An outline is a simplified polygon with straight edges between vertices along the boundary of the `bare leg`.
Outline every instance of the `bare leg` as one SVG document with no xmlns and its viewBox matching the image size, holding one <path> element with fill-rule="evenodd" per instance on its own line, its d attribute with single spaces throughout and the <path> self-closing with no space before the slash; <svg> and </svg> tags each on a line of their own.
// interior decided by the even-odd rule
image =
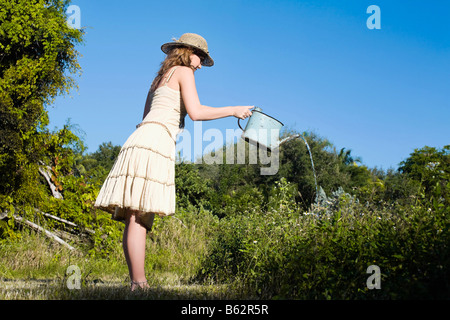
<svg viewBox="0 0 450 320">
<path fill-rule="evenodd" d="M 123 248 L 129 271 L 130 277 L 132 283 L 131 290 L 134 290 L 138 285 L 142 288 L 147 287 L 146 278 L 144 269 L 145 261 L 145 255 L 146 235 L 147 229 L 136 221 L 136 215 L 132 213 L 127 214 L 126 224 L 123 236 Z"/>
</svg>

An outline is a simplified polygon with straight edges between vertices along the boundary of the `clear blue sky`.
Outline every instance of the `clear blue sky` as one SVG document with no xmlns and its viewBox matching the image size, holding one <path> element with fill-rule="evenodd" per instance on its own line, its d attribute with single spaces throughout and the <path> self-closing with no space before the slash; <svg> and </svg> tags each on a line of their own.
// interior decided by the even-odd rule
<svg viewBox="0 0 450 320">
<path fill-rule="evenodd" d="M 81 25 L 86 28 L 85 44 L 78 47 L 83 75 L 77 79 L 79 89 L 66 96 L 57 98 L 50 110 L 51 128 L 64 126 L 68 118 L 82 130 L 89 152 L 95 151 L 102 142 L 110 141 L 116 145 L 122 145 L 141 120 L 147 92 L 164 56 L 160 49 L 160 45 L 186 32 L 199 33 L 207 39 L 215 65 L 196 72 L 197 87 L 202 104 L 218 107 L 232 105 L 255 105 L 297 131 L 312 131 L 331 141 L 336 148 L 352 149 L 352 155 L 361 157 L 364 165 L 386 169 L 395 168 L 415 149 L 426 145 L 440 148 L 450 143 L 450 2 L 445 0 L 424 1 L 363 0 L 329 1 L 234 1 L 134 1 L 72 0 L 81 10 Z M 381 8 L 381 30 L 369 30 L 366 25 L 367 7 L 374 4 Z M 237 119 L 232 117 L 203 123 L 203 130 L 210 128 L 237 128 Z M 186 130 L 194 131 L 193 121 L 186 117 Z M 204 142 L 203 149 L 210 143 Z"/>
</svg>

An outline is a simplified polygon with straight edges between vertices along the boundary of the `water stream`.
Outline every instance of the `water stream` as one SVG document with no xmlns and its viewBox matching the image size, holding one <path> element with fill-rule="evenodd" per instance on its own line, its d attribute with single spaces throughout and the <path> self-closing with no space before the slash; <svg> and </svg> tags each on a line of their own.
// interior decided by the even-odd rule
<svg viewBox="0 0 450 320">
<path fill-rule="evenodd" d="M 303 135 L 301 134 L 296 134 L 294 135 L 293 135 L 283 139 L 280 143 L 280 145 L 286 142 L 295 138 L 302 138 L 305 143 L 310 156 L 311 163 L 314 177 L 315 182 L 316 198 L 318 195 L 318 187 L 316 174 L 314 164 L 311 150 L 309 145 L 307 141 Z"/>
<path fill-rule="evenodd" d="M 318 187 L 316 175 L 313 159 L 311 150 L 309 145 L 307 141 L 304 137 L 305 136 L 301 135 L 300 136 L 304 141 L 307 147 L 310 157 L 312 167 L 314 176 L 315 184 L 316 194 L 316 198 L 318 194 Z"/>
</svg>

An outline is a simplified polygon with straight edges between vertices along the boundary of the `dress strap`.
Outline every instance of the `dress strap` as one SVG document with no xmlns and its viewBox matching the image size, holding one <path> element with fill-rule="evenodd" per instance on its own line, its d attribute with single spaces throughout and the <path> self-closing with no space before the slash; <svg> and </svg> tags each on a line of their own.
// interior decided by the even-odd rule
<svg viewBox="0 0 450 320">
<path fill-rule="evenodd" d="M 175 71 L 178 67 L 178 65 L 176 68 L 175 66 L 169 74 L 165 82 L 165 85 L 167 85 L 167 84 Z"/>
</svg>

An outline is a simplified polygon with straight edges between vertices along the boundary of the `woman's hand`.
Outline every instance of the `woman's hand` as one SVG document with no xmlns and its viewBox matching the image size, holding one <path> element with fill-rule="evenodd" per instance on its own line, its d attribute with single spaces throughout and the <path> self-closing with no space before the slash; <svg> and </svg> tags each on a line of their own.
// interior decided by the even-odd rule
<svg viewBox="0 0 450 320">
<path fill-rule="evenodd" d="M 249 110 L 255 107 L 253 106 L 235 106 L 237 107 L 232 107 L 234 108 L 233 112 L 233 116 L 234 116 L 243 120 L 252 115 L 252 112 Z"/>
</svg>

